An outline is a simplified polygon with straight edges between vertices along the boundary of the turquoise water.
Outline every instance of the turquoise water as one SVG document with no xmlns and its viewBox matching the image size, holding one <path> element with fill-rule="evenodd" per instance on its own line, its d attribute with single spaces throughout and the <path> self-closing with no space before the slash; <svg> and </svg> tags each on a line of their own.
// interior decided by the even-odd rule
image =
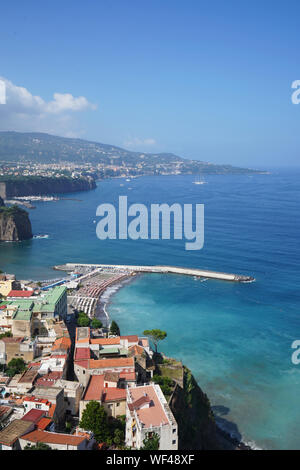
<svg viewBox="0 0 300 470">
<path fill-rule="evenodd" d="M 68 201 L 40 203 L 30 213 L 34 233 L 48 233 L 50 238 L 18 243 L 0 243 L 0 268 L 15 273 L 20 277 L 33 279 L 57 277 L 57 272 L 51 270 L 52 265 L 69 261 L 103 263 L 172 264 L 254 275 L 257 282 L 249 284 L 236 284 L 210 280 L 203 282 L 186 277 L 171 275 L 147 275 L 139 277 L 112 296 L 108 309 L 111 315 L 120 325 L 123 333 L 140 333 L 146 328 L 163 328 L 169 333 L 161 348 L 165 353 L 179 358 L 192 370 L 202 388 L 209 396 L 219 419 L 223 426 L 259 447 L 280 449 L 299 448 L 300 409 L 297 398 L 300 380 L 300 367 L 291 363 L 291 342 L 300 338 L 299 247 L 300 224 L 299 220 L 300 186 L 300 172 L 275 172 L 271 175 L 242 176 L 208 176 L 206 185 L 192 185 L 194 178 L 189 176 L 146 177 L 127 182 L 120 180 L 105 181 L 94 191 L 73 195 L 82 202 Z M 116 202 L 119 195 L 127 195 L 130 202 L 149 203 L 162 202 L 205 203 L 205 245 L 201 251 L 185 251 L 183 241 L 100 241 L 95 237 L 96 206 L 103 202 Z"/>
</svg>

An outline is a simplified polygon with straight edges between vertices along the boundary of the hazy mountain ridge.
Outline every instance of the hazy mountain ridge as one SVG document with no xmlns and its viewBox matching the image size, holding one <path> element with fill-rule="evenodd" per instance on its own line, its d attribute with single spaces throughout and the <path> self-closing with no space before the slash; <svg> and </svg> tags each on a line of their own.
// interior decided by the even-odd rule
<svg viewBox="0 0 300 470">
<path fill-rule="evenodd" d="M 230 165 L 216 165 L 208 162 L 186 159 L 171 153 L 153 153 L 133 152 L 116 146 L 78 139 L 72 138 L 60 137 L 42 133 L 22 133 L 10 131 L 0 132 L 0 161 L 13 162 L 25 162 L 30 161 L 38 163 L 72 162 L 79 163 L 88 163 L 112 165 L 130 167 L 137 165 L 141 165 L 148 171 L 155 169 L 154 173 L 158 174 L 163 172 L 159 165 L 167 165 L 172 173 L 172 169 L 180 173 L 232 173 L 257 172 L 254 170 L 234 167 Z"/>
</svg>

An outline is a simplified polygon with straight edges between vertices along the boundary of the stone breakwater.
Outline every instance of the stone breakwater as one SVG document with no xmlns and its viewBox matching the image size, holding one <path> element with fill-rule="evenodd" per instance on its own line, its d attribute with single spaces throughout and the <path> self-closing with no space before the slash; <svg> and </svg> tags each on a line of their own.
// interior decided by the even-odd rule
<svg viewBox="0 0 300 470">
<path fill-rule="evenodd" d="M 237 282 L 251 282 L 255 281 L 255 277 L 244 275 L 211 271 L 192 268 L 188 268 L 171 266 L 146 266 L 124 265 L 91 264 L 66 263 L 65 265 L 55 266 L 54 269 L 66 271 L 73 271 L 77 268 L 104 269 L 108 269 L 126 271 L 134 273 L 168 273 L 200 277 Z"/>
</svg>

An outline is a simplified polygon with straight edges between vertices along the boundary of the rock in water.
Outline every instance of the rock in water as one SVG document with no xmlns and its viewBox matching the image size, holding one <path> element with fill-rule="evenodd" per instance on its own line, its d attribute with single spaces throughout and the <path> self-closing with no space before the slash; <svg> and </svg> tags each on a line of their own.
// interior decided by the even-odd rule
<svg viewBox="0 0 300 470">
<path fill-rule="evenodd" d="M 27 212 L 17 206 L 5 207 L 2 199 L 0 197 L 0 241 L 18 241 L 30 239 L 32 238 L 32 229 L 30 220 Z"/>
</svg>

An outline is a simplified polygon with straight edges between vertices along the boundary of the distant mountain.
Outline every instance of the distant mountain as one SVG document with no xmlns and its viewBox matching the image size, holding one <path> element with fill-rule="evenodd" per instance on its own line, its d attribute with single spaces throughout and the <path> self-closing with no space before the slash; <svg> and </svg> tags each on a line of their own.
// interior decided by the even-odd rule
<svg viewBox="0 0 300 470">
<path fill-rule="evenodd" d="M 216 165 L 211 163 L 186 159 L 170 153 L 152 153 L 132 152 L 116 146 L 79 139 L 60 137 L 42 133 L 27 133 L 9 132 L 0 132 L 0 161 L 13 162 L 32 162 L 41 163 L 72 162 L 80 164 L 87 163 L 95 165 L 99 164 L 130 168 L 132 169 L 131 174 L 172 174 L 176 173 L 183 174 L 216 173 L 222 174 L 227 173 L 253 173 L 257 170 L 246 169 L 234 167 L 230 165 Z"/>
</svg>

